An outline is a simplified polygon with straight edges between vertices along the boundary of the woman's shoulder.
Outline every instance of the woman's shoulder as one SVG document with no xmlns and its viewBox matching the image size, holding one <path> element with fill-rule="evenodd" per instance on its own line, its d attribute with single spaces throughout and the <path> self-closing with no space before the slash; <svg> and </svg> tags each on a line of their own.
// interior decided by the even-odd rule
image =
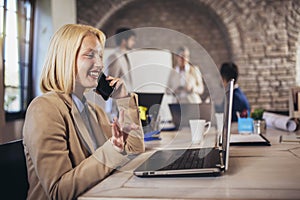
<svg viewBox="0 0 300 200">
<path fill-rule="evenodd" d="M 53 102 L 58 101 L 59 97 L 59 95 L 55 92 L 48 92 L 46 93 L 45 93 L 41 95 L 36 97 L 32 100 L 31 104 L 38 104 L 48 102 L 55 101 Z"/>
<path fill-rule="evenodd" d="M 199 66 L 195 65 L 190 65 L 190 69 L 189 67 L 191 73 L 201 73 L 200 70 Z"/>
<path fill-rule="evenodd" d="M 28 109 L 33 109 L 31 108 L 36 107 L 44 109 L 53 109 L 58 108 L 62 106 L 65 107 L 67 100 L 68 102 L 68 97 L 65 96 L 67 95 L 56 93 L 58 92 L 47 92 L 33 99 L 31 103 L 30 104 Z"/>
</svg>

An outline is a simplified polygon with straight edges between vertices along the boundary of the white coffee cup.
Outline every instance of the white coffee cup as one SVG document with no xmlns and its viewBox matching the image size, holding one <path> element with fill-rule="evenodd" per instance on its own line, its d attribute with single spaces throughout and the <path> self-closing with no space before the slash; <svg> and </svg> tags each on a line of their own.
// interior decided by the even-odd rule
<svg viewBox="0 0 300 200">
<path fill-rule="evenodd" d="M 209 130 L 211 126 L 211 122 L 210 121 L 206 122 L 205 120 L 199 119 L 191 119 L 193 120 L 189 120 L 189 122 L 191 130 L 192 143 L 200 143 L 200 142 L 202 139 L 204 134 L 206 134 Z M 205 129 L 206 126 L 206 131 Z"/>
</svg>

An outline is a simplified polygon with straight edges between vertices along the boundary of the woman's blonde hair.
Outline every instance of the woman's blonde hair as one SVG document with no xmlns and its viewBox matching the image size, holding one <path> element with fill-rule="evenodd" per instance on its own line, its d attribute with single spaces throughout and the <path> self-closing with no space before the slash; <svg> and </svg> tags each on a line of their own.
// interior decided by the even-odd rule
<svg viewBox="0 0 300 200">
<path fill-rule="evenodd" d="M 50 43 L 46 59 L 41 76 L 40 83 L 40 87 L 43 93 L 52 91 L 65 93 L 70 94 L 73 92 L 75 82 L 75 78 L 77 74 L 76 64 L 76 60 L 78 52 L 84 37 L 90 34 L 94 34 L 99 40 L 104 50 L 105 38 L 104 33 L 97 29 L 91 26 L 86 25 L 72 24 L 68 24 L 61 27 L 53 36 Z"/>
</svg>

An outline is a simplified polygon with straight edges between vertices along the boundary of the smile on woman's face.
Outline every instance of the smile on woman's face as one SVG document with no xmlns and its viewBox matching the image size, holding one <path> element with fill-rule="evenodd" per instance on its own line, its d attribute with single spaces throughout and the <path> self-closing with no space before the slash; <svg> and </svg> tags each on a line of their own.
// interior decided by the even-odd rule
<svg viewBox="0 0 300 200">
<path fill-rule="evenodd" d="M 103 68 L 103 50 L 99 40 L 95 35 L 91 34 L 86 36 L 85 36 L 83 40 L 77 56 L 77 65 L 76 86 L 79 87 L 88 88 L 92 88 L 97 86 L 97 80 Z"/>
</svg>

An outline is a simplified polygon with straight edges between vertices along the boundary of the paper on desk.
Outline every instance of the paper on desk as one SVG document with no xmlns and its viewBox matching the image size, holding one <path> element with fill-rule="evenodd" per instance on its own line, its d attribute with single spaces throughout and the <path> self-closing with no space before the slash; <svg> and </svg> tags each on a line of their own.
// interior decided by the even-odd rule
<svg viewBox="0 0 300 200">
<path fill-rule="evenodd" d="M 300 143 L 300 136 L 296 135 L 281 135 L 280 138 L 280 142 L 284 143 L 288 142 L 286 143 Z"/>
<path fill-rule="evenodd" d="M 268 112 L 264 112 L 263 117 L 265 119 L 267 127 L 271 127 L 287 131 L 295 131 L 297 127 L 297 126 L 296 122 L 289 117 L 287 116 L 276 114 Z"/>
<path fill-rule="evenodd" d="M 258 134 L 251 134 L 247 135 L 243 134 L 231 134 L 230 137 L 230 143 L 244 143 L 251 142 L 249 143 L 260 142 L 265 142 L 265 140 Z"/>
</svg>

